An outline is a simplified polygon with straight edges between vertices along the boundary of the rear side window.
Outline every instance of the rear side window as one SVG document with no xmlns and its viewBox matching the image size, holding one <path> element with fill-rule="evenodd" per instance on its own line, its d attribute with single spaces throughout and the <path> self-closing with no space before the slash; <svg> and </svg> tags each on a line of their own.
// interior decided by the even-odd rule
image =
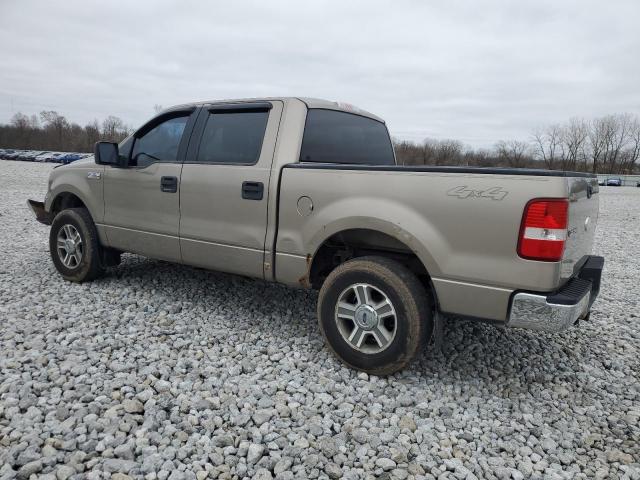
<svg viewBox="0 0 640 480">
<path fill-rule="evenodd" d="M 235 112 L 214 112 L 210 113 L 205 126 L 196 161 L 202 163 L 254 164 L 258 161 L 266 128 L 269 112 L 265 111 Z"/>
<path fill-rule="evenodd" d="M 307 115 L 300 156 L 300 162 L 307 162 L 374 165 L 395 165 L 392 145 L 388 132 L 384 124 L 373 119 L 354 114 L 338 111 L 319 109 L 310 109 Z"/>
</svg>

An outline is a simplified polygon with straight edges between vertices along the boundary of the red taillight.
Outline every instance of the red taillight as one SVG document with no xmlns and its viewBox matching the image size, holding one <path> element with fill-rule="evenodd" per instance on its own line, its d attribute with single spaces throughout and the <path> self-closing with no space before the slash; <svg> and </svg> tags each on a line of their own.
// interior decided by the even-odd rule
<svg viewBox="0 0 640 480">
<path fill-rule="evenodd" d="M 562 257 L 567 236 L 568 214 L 568 201 L 564 199 L 540 199 L 529 202 L 525 208 L 520 233 L 518 248 L 518 255 L 527 259 L 545 261 L 559 261 Z"/>
</svg>

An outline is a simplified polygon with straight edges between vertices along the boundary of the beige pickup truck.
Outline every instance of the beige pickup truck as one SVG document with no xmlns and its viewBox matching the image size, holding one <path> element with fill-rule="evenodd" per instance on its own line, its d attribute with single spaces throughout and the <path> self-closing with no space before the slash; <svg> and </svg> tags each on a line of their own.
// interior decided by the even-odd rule
<svg viewBox="0 0 640 480">
<path fill-rule="evenodd" d="M 598 183 L 594 175 L 557 171 L 463 167 L 398 166 L 385 122 L 374 115 L 345 104 L 307 98 L 268 98 L 197 103 L 178 106 L 160 113 L 120 144 L 98 142 L 94 158 L 53 169 L 44 202 L 28 201 L 40 221 L 50 225 L 50 252 L 56 268 L 65 279 L 80 282 L 92 280 L 119 263 L 121 252 L 132 252 L 154 258 L 319 290 L 318 311 L 319 327 L 330 348 L 347 366 L 377 374 L 387 374 L 405 367 L 428 343 L 444 314 L 489 321 L 499 325 L 558 332 L 587 317 L 599 290 L 603 258 L 590 255 L 598 214 Z"/>
</svg>

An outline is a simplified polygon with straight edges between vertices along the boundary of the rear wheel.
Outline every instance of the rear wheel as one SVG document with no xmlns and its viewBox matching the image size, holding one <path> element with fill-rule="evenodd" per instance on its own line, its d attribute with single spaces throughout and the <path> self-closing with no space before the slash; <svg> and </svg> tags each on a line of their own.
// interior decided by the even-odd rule
<svg viewBox="0 0 640 480">
<path fill-rule="evenodd" d="M 100 261 L 102 254 L 95 225 L 88 211 L 83 208 L 71 208 L 63 210 L 57 214 L 52 223 L 49 241 L 51 257 L 58 272 L 67 280 L 75 282 L 91 281 L 105 273 Z"/>
<path fill-rule="evenodd" d="M 319 325 L 326 342 L 337 356 L 350 367 L 379 375 L 387 375 L 400 370 L 410 363 L 426 344 L 428 335 L 433 329 L 433 318 L 430 297 L 416 276 L 402 264 L 384 257 L 361 257 L 344 263 L 329 274 L 320 291 L 318 309 Z"/>
</svg>

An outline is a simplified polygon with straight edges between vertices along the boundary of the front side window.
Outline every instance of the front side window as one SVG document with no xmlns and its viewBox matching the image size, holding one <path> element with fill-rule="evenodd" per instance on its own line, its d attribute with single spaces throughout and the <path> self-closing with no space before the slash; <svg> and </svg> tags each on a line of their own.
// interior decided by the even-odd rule
<svg viewBox="0 0 640 480">
<path fill-rule="evenodd" d="M 120 164 L 127 165 L 129 160 L 133 143 L 134 143 L 135 138 L 133 134 L 122 140 L 118 146 L 120 160 Z"/>
<path fill-rule="evenodd" d="M 157 125 L 135 140 L 129 164 L 132 166 L 144 167 L 153 163 L 160 162 L 177 162 L 178 150 L 189 115 L 171 118 Z"/>
<path fill-rule="evenodd" d="M 196 161 L 200 163 L 233 164 L 254 164 L 258 161 L 266 128 L 269 111 L 254 111 L 234 112 L 214 111 L 209 114 L 202 137 Z"/>
<path fill-rule="evenodd" d="M 305 162 L 374 165 L 394 165 L 395 161 L 391 141 L 386 127 L 383 123 L 373 119 L 354 114 L 338 111 L 322 109 L 309 109 L 307 116 L 299 161 Z"/>
</svg>

